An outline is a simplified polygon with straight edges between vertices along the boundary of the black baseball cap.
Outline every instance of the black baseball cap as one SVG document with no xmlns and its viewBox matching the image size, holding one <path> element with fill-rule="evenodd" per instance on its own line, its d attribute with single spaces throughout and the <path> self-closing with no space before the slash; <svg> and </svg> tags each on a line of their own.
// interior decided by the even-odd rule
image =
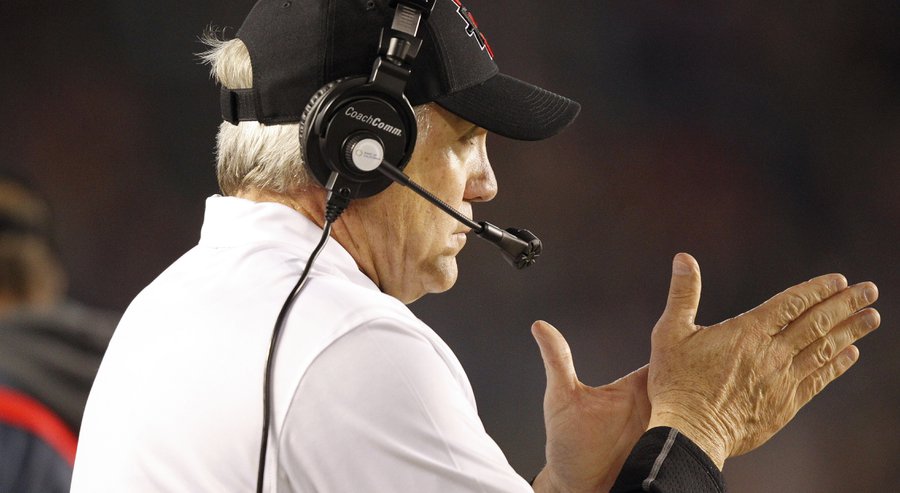
<svg viewBox="0 0 900 493">
<path fill-rule="evenodd" d="M 253 69 L 253 88 L 244 101 L 255 107 L 253 119 L 265 124 L 298 123 L 311 96 L 325 84 L 344 77 L 369 75 L 378 51 L 381 29 L 388 25 L 394 13 L 387 0 L 258 0 L 236 35 L 248 48 Z M 580 111 L 580 105 L 572 100 L 499 72 L 490 46 L 471 13 L 459 0 L 437 0 L 424 28 L 423 45 L 415 60 L 405 93 L 413 106 L 433 101 L 455 114 L 493 133 L 520 140 L 539 140 L 555 135 L 571 123 Z M 223 92 L 223 118 L 233 122 L 239 119 L 228 105 Z"/>
</svg>

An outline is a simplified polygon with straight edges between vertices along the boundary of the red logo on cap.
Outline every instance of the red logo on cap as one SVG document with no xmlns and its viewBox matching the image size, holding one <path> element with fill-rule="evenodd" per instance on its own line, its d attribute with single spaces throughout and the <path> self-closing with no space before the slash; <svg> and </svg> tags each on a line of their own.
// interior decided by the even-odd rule
<svg viewBox="0 0 900 493">
<path fill-rule="evenodd" d="M 486 50 L 491 59 L 493 60 L 494 56 L 493 52 L 483 33 L 480 31 L 473 15 L 466 7 L 462 5 L 461 0 L 452 0 L 457 6 L 457 12 L 463 20 L 467 23 L 466 28 L 466 32 L 470 37 L 474 37 L 477 41 L 482 51 Z"/>
</svg>

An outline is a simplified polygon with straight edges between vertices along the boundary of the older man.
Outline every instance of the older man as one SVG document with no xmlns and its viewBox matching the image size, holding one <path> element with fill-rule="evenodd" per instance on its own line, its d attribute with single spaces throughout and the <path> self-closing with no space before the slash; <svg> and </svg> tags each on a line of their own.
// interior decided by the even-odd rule
<svg viewBox="0 0 900 493">
<path fill-rule="evenodd" d="M 217 171 L 223 195 L 209 198 L 199 244 L 168 268 L 135 299 L 124 316 L 100 370 L 85 414 L 72 491 L 531 491 L 722 491 L 722 462 L 766 442 L 807 401 L 857 360 L 854 341 L 878 325 L 877 311 L 863 308 L 878 296 L 871 282 L 849 287 L 842 275 L 827 275 L 793 287 L 748 313 L 709 328 L 693 325 L 700 292 L 699 267 L 689 255 L 676 255 L 668 304 L 653 333 L 651 364 L 612 384 L 595 388 L 579 383 L 563 335 L 542 321 L 532 327 L 548 372 L 546 399 L 547 465 L 531 485 L 515 473 L 479 421 L 469 381 L 450 348 L 404 305 L 424 295 L 448 290 L 457 278 L 456 259 L 470 228 L 385 176 L 421 187 L 469 220 L 473 203 L 493 199 L 498 189 L 484 146 L 487 132 L 533 141 L 554 135 L 575 119 L 577 103 L 498 72 L 489 45 L 470 12 L 456 0 L 363 1 L 259 1 L 233 41 L 215 42 L 205 57 L 222 86 L 224 122 L 219 130 Z M 402 94 L 416 107 L 406 116 Z"/>
</svg>

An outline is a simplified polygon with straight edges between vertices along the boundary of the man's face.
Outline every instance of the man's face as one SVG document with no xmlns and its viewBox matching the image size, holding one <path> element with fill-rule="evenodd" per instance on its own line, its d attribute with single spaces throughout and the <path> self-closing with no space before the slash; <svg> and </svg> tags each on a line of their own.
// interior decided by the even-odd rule
<svg viewBox="0 0 900 493">
<path fill-rule="evenodd" d="M 376 196 L 354 202 L 341 219 L 349 232 L 360 268 L 387 293 L 408 304 L 425 294 L 447 291 L 457 280 L 456 256 L 465 245 L 467 228 L 407 188 L 395 184 Z M 434 104 L 426 107 L 425 128 L 421 128 L 413 156 L 405 170 L 411 179 L 468 217 L 472 217 L 472 202 L 491 200 L 497 194 L 497 183 L 486 153 L 486 131 Z"/>
</svg>

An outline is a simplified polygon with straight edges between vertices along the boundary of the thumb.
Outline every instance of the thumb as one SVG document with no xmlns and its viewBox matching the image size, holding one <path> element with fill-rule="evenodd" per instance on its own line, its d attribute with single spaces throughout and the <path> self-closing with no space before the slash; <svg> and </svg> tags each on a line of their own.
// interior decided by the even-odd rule
<svg viewBox="0 0 900 493">
<path fill-rule="evenodd" d="M 694 323 L 700 299 L 701 289 L 701 279 L 699 267 L 696 261 L 691 255 L 684 253 L 678 253 L 673 260 L 672 275 L 666 307 L 656 327 L 665 331 L 674 330 L 684 333 L 695 330 Z"/>
<path fill-rule="evenodd" d="M 544 364 L 547 377 L 547 388 L 572 387 L 577 381 L 577 377 L 570 348 L 564 337 L 555 327 L 544 321 L 537 321 L 532 324 L 532 334 L 538 344 Z"/>
</svg>

